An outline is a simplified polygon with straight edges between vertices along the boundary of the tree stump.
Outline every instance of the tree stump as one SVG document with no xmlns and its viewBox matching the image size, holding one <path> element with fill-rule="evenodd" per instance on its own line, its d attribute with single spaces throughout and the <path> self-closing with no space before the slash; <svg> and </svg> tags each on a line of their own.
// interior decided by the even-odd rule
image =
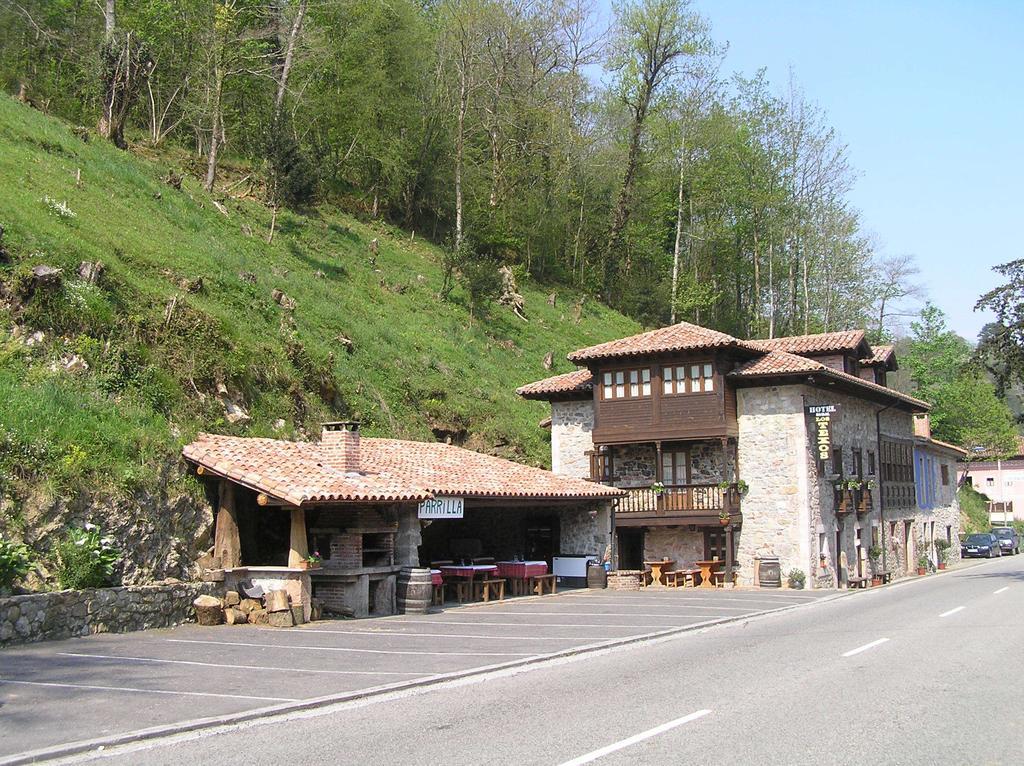
<svg viewBox="0 0 1024 766">
<path fill-rule="evenodd" d="M 205 595 L 201 595 L 192 602 L 196 613 L 197 624 L 209 626 L 222 624 L 224 620 L 224 612 L 222 603 L 220 599 L 213 596 Z"/>
<path fill-rule="evenodd" d="M 287 592 L 283 590 L 274 590 L 266 593 L 265 598 L 266 608 L 268 612 L 273 613 L 290 610 L 289 599 Z"/>
<path fill-rule="evenodd" d="M 291 609 L 284 610 L 286 611 L 272 612 L 268 614 L 268 624 L 273 627 L 294 627 L 294 619 Z"/>
<path fill-rule="evenodd" d="M 225 622 L 229 625 L 244 624 L 248 622 L 248 618 L 245 612 L 233 607 L 229 607 L 224 610 Z"/>
</svg>

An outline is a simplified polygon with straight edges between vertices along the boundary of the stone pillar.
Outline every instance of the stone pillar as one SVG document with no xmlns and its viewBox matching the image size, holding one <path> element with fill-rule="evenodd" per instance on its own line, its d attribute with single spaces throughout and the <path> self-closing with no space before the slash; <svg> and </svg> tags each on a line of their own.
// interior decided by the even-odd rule
<svg viewBox="0 0 1024 766">
<path fill-rule="evenodd" d="M 309 556 L 306 530 L 305 511 L 301 508 L 293 508 L 291 512 L 290 541 L 290 548 L 288 562 L 288 567 L 297 568 Z"/>
<path fill-rule="evenodd" d="M 402 505 L 395 508 L 398 524 L 398 528 L 395 539 L 395 565 L 406 567 L 420 567 L 418 548 L 422 542 L 421 527 L 417 514 L 417 507 L 413 505 Z"/>
<path fill-rule="evenodd" d="M 220 566 L 225 569 L 234 568 L 241 566 L 241 548 L 237 512 L 235 504 L 235 484 L 225 479 L 221 479 L 219 487 L 219 499 L 215 533 L 214 556 L 220 559 Z"/>
</svg>

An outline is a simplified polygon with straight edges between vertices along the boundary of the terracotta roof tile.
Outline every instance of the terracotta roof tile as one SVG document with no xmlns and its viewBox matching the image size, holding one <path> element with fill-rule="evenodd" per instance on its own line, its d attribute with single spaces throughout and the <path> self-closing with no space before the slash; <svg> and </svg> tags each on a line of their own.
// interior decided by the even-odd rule
<svg viewBox="0 0 1024 766">
<path fill-rule="evenodd" d="M 593 380 L 591 372 L 587 369 L 580 369 L 527 384 L 517 389 L 517 394 L 528 399 L 548 399 L 562 396 L 580 394 L 589 394 L 593 389 Z"/>
<path fill-rule="evenodd" d="M 196 441 L 184 447 L 183 454 L 186 459 L 235 481 L 294 505 L 317 502 L 418 502 L 436 495 L 453 495 L 485 498 L 590 499 L 613 498 L 623 494 L 620 490 L 600 484 L 558 476 L 550 472 L 445 444 L 366 438 L 360 440 L 361 463 L 365 472 L 345 473 L 327 464 L 317 443 L 200 434 Z"/>
<path fill-rule="evenodd" d="M 894 398 L 920 410 L 930 410 L 930 404 L 892 389 L 841 371 L 835 370 L 815 360 L 782 351 L 771 351 L 763 357 L 749 362 L 730 374 L 733 378 L 759 378 L 788 375 L 813 374 L 831 378 Z"/>
<path fill-rule="evenodd" d="M 768 339 L 747 341 L 749 344 L 760 350 L 769 351 L 781 351 L 793 354 L 806 354 L 838 352 L 857 349 L 865 340 L 864 330 L 848 330 L 843 331 Z"/>
<path fill-rule="evenodd" d="M 583 363 L 597 360 L 669 352 L 730 347 L 741 347 L 752 348 L 747 343 L 727 334 L 685 322 L 676 324 L 574 351 L 567 356 L 569 360 L 576 363 Z"/>
<path fill-rule="evenodd" d="M 860 363 L 867 366 L 886 365 L 895 360 L 894 346 L 890 345 L 871 346 L 872 356 L 860 360 Z"/>
</svg>

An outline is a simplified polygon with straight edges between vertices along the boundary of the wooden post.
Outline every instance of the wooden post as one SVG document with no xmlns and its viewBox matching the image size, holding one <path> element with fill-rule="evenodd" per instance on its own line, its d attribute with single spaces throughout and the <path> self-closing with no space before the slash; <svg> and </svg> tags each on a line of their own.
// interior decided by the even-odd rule
<svg viewBox="0 0 1024 766">
<path fill-rule="evenodd" d="M 289 568 L 297 568 L 309 556 L 306 529 L 305 513 L 303 508 L 296 508 L 291 510 L 290 545 L 288 564 Z"/>
<path fill-rule="evenodd" d="M 241 548 L 237 513 L 235 505 L 235 486 L 232 482 L 222 479 L 219 486 L 219 505 L 216 522 L 215 533 L 215 546 L 214 555 L 220 558 L 222 568 L 226 569 L 235 568 L 241 566 Z"/>
<path fill-rule="evenodd" d="M 733 548 L 734 544 L 733 535 L 733 527 L 730 523 L 726 528 L 725 575 L 723 582 L 724 585 L 732 585 L 734 581 L 733 568 L 734 564 L 733 557 Z"/>
</svg>

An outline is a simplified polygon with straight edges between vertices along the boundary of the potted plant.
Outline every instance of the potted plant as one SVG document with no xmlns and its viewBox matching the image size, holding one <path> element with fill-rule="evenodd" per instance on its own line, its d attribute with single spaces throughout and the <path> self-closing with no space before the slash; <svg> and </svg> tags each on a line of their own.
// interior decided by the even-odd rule
<svg viewBox="0 0 1024 766">
<path fill-rule="evenodd" d="M 322 558 L 318 552 L 314 551 L 307 556 L 299 565 L 299 569 L 310 569 L 319 568 L 322 564 Z"/>
<path fill-rule="evenodd" d="M 656 496 L 660 496 L 664 493 L 665 489 L 664 483 L 660 482 L 656 482 L 650 487 Z"/>
<path fill-rule="evenodd" d="M 791 589 L 795 589 L 799 590 L 804 588 L 806 577 L 805 573 L 801 569 L 794 568 L 788 573 L 787 578 L 788 585 Z"/>
<path fill-rule="evenodd" d="M 719 523 L 723 526 L 730 524 L 730 515 L 728 511 L 724 509 L 719 512 Z"/>
<path fill-rule="evenodd" d="M 927 555 L 923 552 L 918 555 L 917 566 L 917 573 L 920 577 L 926 574 L 930 563 Z M 919 544 L 923 547 L 923 541 Z"/>
<path fill-rule="evenodd" d="M 872 545 L 868 550 L 868 555 L 872 570 L 872 586 L 875 587 L 882 585 L 882 564 L 881 560 L 882 550 L 878 545 Z"/>
<path fill-rule="evenodd" d="M 938 538 L 934 542 L 938 555 L 938 570 L 946 570 L 950 546 L 950 542 L 942 538 Z"/>
</svg>

